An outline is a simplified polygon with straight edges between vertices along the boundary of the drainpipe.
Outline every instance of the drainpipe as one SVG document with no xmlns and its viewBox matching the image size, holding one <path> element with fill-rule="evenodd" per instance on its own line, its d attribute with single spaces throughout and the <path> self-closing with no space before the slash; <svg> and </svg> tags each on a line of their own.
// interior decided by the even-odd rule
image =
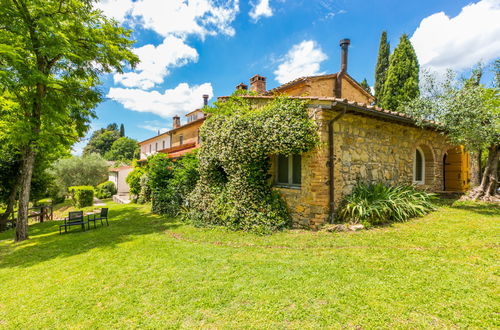
<svg viewBox="0 0 500 330">
<path fill-rule="evenodd" d="M 346 113 L 347 109 L 347 105 L 344 105 L 344 108 L 342 112 L 328 122 L 328 160 L 327 164 L 329 168 L 329 181 L 328 179 L 329 187 L 329 217 L 330 223 L 334 223 L 335 201 L 334 203 L 335 192 L 334 173 L 335 167 L 334 163 L 335 159 L 334 152 L 334 129 L 333 124 L 338 120 Z M 336 104 L 333 104 L 331 110 Z"/>
</svg>

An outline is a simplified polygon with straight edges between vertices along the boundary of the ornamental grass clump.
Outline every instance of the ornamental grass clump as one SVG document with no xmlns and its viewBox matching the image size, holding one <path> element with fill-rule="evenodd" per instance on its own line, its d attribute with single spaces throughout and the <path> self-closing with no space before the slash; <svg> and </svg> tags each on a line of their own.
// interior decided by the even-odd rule
<svg viewBox="0 0 500 330">
<path fill-rule="evenodd" d="M 199 153 L 199 169 L 200 177 L 195 188 L 188 198 L 188 209 L 184 218 L 198 226 L 224 226 L 233 230 L 244 230 L 262 234 L 266 234 L 289 226 L 291 221 L 285 204 L 277 192 L 273 191 L 269 178 L 270 163 L 269 155 L 285 155 L 300 154 L 310 150 L 318 144 L 317 124 L 308 116 L 307 103 L 301 100 L 279 97 L 259 106 L 242 97 L 233 96 L 228 99 L 217 103 L 214 108 L 204 109 L 212 115 L 207 119 L 201 129 L 201 147 Z"/>
<path fill-rule="evenodd" d="M 345 198 L 338 212 L 338 216 L 343 222 L 356 223 L 362 223 L 366 225 L 375 225 L 394 222 L 402 222 L 414 217 L 424 215 L 435 209 L 433 202 L 435 195 L 424 191 L 418 190 L 413 186 L 409 185 L 401 185 L 393 186 L 382 183 L 358 183 L 354 188 L 352 193 Z"/>
</svg>

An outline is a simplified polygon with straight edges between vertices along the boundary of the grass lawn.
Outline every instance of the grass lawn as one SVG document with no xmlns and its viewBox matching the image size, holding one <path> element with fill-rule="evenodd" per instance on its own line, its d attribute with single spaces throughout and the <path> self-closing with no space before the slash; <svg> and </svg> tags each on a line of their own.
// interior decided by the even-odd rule
<svg viewBox="0 0 500 330">
<path fill-rule="evenodd" d="M 499 328 L 499 243 L 500 206 L 473 204 L 444 205 L 431 215 L 393 226 L 352 233 L 335 233 L 300 231 L 287 231 L 264 237 L 218 229 L 199 229 L 162 217 L 150 215 L 147 208 L 135 205 L 119 205 L 109 202 L 111 225 L 82 233 L 78 227 L 72 227 L 70 234 L 58 235 L 58 221 L 30 225 L 30 240 L 19 244 L 12 243 L 13 231 L 0 233 L 0 328 L 123 328 L 134 327 L 157 328 L 171 327 L 248 328 L 313 328 L 326 327 L 439 328 L 460 327 Z"/>
</svg>

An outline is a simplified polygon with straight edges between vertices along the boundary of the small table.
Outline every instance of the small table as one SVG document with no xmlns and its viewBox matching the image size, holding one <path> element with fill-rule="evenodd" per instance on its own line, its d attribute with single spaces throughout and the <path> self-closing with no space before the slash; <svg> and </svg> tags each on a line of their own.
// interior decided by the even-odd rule
<svg viewBox="0 0 500 330">
<path fill-rule="evenodd" d="M 88 217 L 88 222 L 87 220 L 88 228 L 90 228 L 90 221 L 94 221 L 94 228 L 96 228 L 96 224 L 95 220 L 92 220 L 90 218 L 92 215 L 94 219 L 95 219 L 96 215 L 100 214 L 101 211 L 99 210 L 92 210 L 94 211 L 85 212 L 84 215 Z"/>
</svg>

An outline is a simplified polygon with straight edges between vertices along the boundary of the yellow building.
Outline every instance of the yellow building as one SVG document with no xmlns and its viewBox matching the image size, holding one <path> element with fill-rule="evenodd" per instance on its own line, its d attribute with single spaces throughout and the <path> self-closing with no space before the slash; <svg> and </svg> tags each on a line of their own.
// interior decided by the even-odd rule
<svg viewBox="0 0 500 330">
<path fill-rule="evenodd" d="M 474 179 L 469 155 L 464 151 L 463 147 L 452 145 L 436 124 L 433 128 L 420 128 L 408 115 L 380 108 L 374 105 L 375 98 L 361 87 L 347 72 L 347 49 L 350 42 L 345 39 L 341 41 L 342 52 L 341 65 L 339 73 L 299 78 L 270 90 L 266 90 L 266 77 L 254 75 L 250 80 L 250 90 L 258 94 L 243 96 L 258 104 L 264 104 L 277 95 L 284 95 L 309 101 L 309 113 L 318 125 L 318 133 L 321 141 L 320 146 L 309 152 L 299 155 L 270 155 L 272 161 L 271 178 L 276 188 L 284 198 L 292 215 L 294 226 L 301 227 L 318 228 L 330 220 L 344 196 L 351 193 L 353 188 L 358 181 L 373 182 L 384 182 L 392 184 L 413 184 L 423 189 L 434 191 L 463 191 L 469 187 L 470 181 Z M 247 85 L 239 84 L 236 89 L 247 89 Z"/>
<path fill-rule="evenodd" d="M 197 109 L 185 115 L 186 119 L 186 123 L 181 126 L 181 119 L 177 115 L 173 117 L 173 128 L 166 132 L 150 138 L 143 141 L 139 142 L 140 150 L 140 159 L 144 161 L 148 157 L 158 152 L 168 154 L 169 157 L 174 158 L 180 157 L 185 154 L 199 147 L 200 143 L 200 139 L 199 130 L 206 118 L 206 114 L 200 109 Z M 203 95 L 205 106 L 208 102 L 208 95 Z"/>
</svg>

